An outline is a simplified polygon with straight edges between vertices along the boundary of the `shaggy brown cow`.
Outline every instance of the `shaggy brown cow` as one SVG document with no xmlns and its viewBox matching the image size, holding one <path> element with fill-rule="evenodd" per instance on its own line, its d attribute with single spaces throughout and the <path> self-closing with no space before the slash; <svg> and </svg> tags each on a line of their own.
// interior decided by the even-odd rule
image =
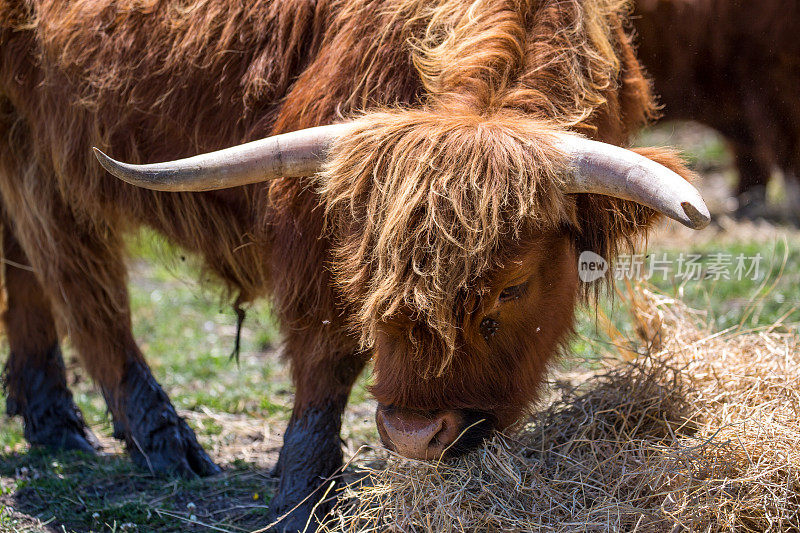
<svg viewBox="0 0 800 533">
<path fill-rule="evenodd" d="M 578 251 L 590 249 L 608 258 L 646 232 L 658 210 L 695 228 L 709 221 L 703 202 L 687 181 L 654 160 L 688 176 L 674 155 L 656 148 L 635 153 L 577 136 L 621 144 L 653 114 L 653 102 L 623 26 L 625 2 L 602 0 L 294 0 L 239 2 L 224 0 L 0 0 L 0 185 L 8 308 L 4 316 L 11 352 L 5 373 L 9 413 L 22 415 L 30 443 L 91 450 L 94 442 L 66 386 L 57 330 L 67 335 L 105 396 L 119 436 L 135 461 L 151 469 L 206 474 L 217 471 L 150 373 L 131 332 L 122 240 L 126 230 L 147 224 L 198 256 L 244 302 L 269 294 L 279 315 L 297 395 L 279 462 L 280 486 L 270 508 L 276 517 L 295 509 L 281 524 L 289 531 L 305 526 L 315 501 L 303 499 L 341 464 L 340 418 L 353 381 L 372 358 L 378 427 L 386 444 L 409 456 L 427 457 L 469 449 L 493 428 L 509 426 L 535 397 L 545 368 L 567 337 L 581 290 L 576 273 Z M 136 184 L 177 191 L 236 188 L 204 192 L 160 192 L 133 187 L 105 173 L 92 155 L 92 144 L 126 160 L 166 160 L 317 125 L 327 125 L 176 163 L 132 168 L 99 156 L 112 172 Z"/>
<path fill-rule="evenodd" d="M 775 0 L 637 0 L 633 19 L 639 42 L 639 57 L 653 78 L 656 93 L 660 95 L 665 119 L 695 120 L 719 131 L 730 141 L 739 175 L 737 193 L 743 202 L 763 203 L 767 183 L 774 167 L 779 167 L 787 178 L 800 178 L 800 105 L 797 96 L 800 80 L 800 3 Z"/>
</svg>

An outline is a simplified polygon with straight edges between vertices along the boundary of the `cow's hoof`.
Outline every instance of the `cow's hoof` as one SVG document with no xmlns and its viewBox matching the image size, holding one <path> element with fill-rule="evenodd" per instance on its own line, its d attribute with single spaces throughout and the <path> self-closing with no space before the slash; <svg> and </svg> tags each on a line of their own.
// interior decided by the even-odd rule
<svg viewBox="0 0 800 533">
<path fill-rule="evenodd" d="M 144 364 L 136 362 L 129 365 L 123 386 L 125 406 L 124 412 L 127 424 L 116 422 L 115 436 L 124 438 L 129 453 L 136 464 L 155 473 L 175 473 L 185 477 L 206 476 L 220 473 L 220 469 L 202 449 L 193 431 L 177 413 L 166 395 Z"/>
<path fill-rule="evenodd" d="M 136 464 L 155 473 L 177 474 L 187 478 L 214 475 L 221 471 L 201 447 L 194 434 L 185 421 L 176 415 L 173 408 L 171 413 L 163 406 L 160 413 L 149 418 L 163 417 L 160 421 L 149 420 L 149 422 L 161 422 L 155 427 L 151 427 L 139 433 L 140 437 L 135 434 L 126 435 L 126 444 L 132 459 Z"/>
<path fill-rule="evenodd" d="M 93 432 L 87 427 L 79 410 L 70 399 L 58 399 L 49 404 L 45 410 L 39 409 L 31 409 L 22 414 L 24 423 L 24 434 L 26 439 L 31 445 L 45 447 L 54 451 L 80 451 L 89 454 L 93 454 L 102 447 Z"/>
<path fill-rule="evenodd" d="M 24 384 L 22 401 L 10 396 L 6 399 L 6 410 L 9 416 L 22 416 L 25 438 L 32 445 L 45 447 L 52 450 L 76 450 L 92 454 L 101 447 L 96 437 L 86 425 L 81 412 L 75 403 L 63 377 L 63 363 L 59 349 L 56 345 L 48 355 L 48 367 L 44 370 L 37 368 L 23 367 L 19 374 L 13 377 L 14 381 L 23 380 Z"/>
<path fill-rule="evenodd" d="M 175 425 L 169 425 L 160 428 L 154 433 L 145 438 L 141 439 L 131 436 L 132 445 L 128 443 L 128 450 L 134 462 L 140 466 L 149 470 L 154 473 L 175 473 L 187 478 L 198 476 L 207 476 L 219 473 L 220 469 L 203 450 L 192 431 L 182 419 Z"/>
<path fill-rule="evenodd" d="M 97 438 L 87 426 L 80 429 L 74 428 L 64 429 L 52 439 L 44 439 L 40 442 L 37 442 L 38 439 L 28 439 L 33 444 L 41 444 L 52 450 L 79 451 L 89 454 L 95 454 L 101 447 Z"/>
</svg>

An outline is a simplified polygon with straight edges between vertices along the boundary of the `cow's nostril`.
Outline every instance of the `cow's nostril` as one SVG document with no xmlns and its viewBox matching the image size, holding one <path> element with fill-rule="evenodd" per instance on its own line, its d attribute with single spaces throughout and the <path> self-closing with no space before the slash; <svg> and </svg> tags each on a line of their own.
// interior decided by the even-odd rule
<svg viewBox="0 0 800 533">
<path fill-rule="evenodd" d="M 455 411 L 445 411 L 430 413 L 421 413 L 414 411 L 395 409 L 378 411 L 376 420 L 379 432 L 387 447 L 406 457 L 414 459 L 432 460 L 440 458 L 455 441 L 459 435 L 460 428 L 463 424 L 463 416 Z"/>
<path fill-rule="evenodd" d="M 447 411 L 440 414 L 441 426 L 429 445 L 430 451 L 435 452 L 435 456 L 440 456 L 458 439 L 463 423 L 463 417 L 452 411 Z"/>
</svg>

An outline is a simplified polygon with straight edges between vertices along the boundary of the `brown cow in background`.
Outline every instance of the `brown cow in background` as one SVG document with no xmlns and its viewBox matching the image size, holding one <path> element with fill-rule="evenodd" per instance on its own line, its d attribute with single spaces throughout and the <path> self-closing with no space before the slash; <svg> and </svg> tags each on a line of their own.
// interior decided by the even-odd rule
<svg viewBox="0 0 800 533">
<path fill-rule="evenodd" d="M 653 79 L 655 92 L 660 98 L 666 120 L 694 120 L 717 130 L 730 141 L 739 175 L 736 193 L 742 206 L 764 204 L 767 181 L 776 166 L 788 180 L 800 177 L 800 2 L 736 0 L 637 0 L 633 20 L 637 35 L 639 57 Z"/>
<path fill-rule="evenodd" d="M 0 0 L 0 185 L 8 308 L 4 316 L 11 354 L 5 372 L 9 413 L 22 416 L 30 443 L 91 450 L 94 442 L 66 385 L 58 338 L 65 333 L 106 398 L 116 429 L 136 462 L 151 469 L 207 474 L 218 471 L 153 378 L 131 332 L 123 246 L 124 232 L 146 224 L 198 256 L 244 303 L 269 294 L 279 316 L 297 397 L 278 465 L 281 481 L 270 511 L 277 517 L 297 507 L 280 525 L 288 531 L 305 527 L 316 501 L 303 499 L 342 464 L 338 429 L 350 388 L 368 360 L 373 359 L 378 428 L 387 446 L 419 459 L 468 450 L 493 429 L 511 425 L 536 396 L 545 369 L 570 334 L 578 296 L 595 292 L 577 278 L 577 254 L 589 249 L 609 259 L 644 233 L 660 211 L 695 228 L 709 222 L 700 196 L 682 177 L 654 161 L 689 176 L 671 152 L 655 149 L 633 152 L 584 139 L 622 144 L 651 117 L 655 105 L 624 30 L 626 3 L 603 0 L 294 0 L 239 2 L 224 0 Z M 122 159 L 143 162 L 176 159 L 295 129 L 301 131 L 181 162 L 136 168 L 100 158 L 113 173 L 136 184 L 178 192 L 160 192 L 130 186 L 104 172 L 91 153 L 93 144 Z"/>
</svg>

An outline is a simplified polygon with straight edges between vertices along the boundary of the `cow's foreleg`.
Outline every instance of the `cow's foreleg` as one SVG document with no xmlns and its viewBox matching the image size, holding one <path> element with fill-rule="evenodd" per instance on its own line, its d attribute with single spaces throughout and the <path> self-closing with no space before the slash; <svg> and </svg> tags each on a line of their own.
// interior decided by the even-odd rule
<svg viewBox="0 0 800 533">
<path fill-rule="evenodd" d="M 153 376 L 132 335 L 124 266 L 121 255 L 108 253 L 99 247 L 90 251 L 96 255 L 90 261 L 104 270 L 79 279 L 73 278 L 71 273 L 62 272 L 60 278 L 69 309 L 65 314 L 72 330 L 72 342 L 82 356 L 85 366 L 99 384 L 114 419 L 114 436 L 125 441 L 128 452 L 137 464 L 153 472 L 175 472 L 185 476 L 214 474 L 219 470 L 199 444 L 192 430 L 176 412 L 168 397 Z"/>
<path fill-rule="evenodd" d="M 65 372 L 55 324 L 49 302 L 10 226 L 7 222 L 2 230 L 3 269 L 6 289 L 7 305 L 3 320 L 10 348 L 10 355 L 5 367 L 4 380 L 7 395 L 6 409 L 9 416 L 18 415 L 23 419 L 25 437 L 30 443 L 58 449 L 77 450 L 92 452 L 99 446 L 96 438 L 86 425 L 66 383 Z"/>
<path fill-rule="evenodd" d="M 132 335 L 124 266 L 121 256 L 109 254 L 100 248 L 91 250 L 90 262 L 103 270 L 89 276 L 70 272 L 59 272 L 59 282 L 64 294 L 65 318 L 71 333 L 72 343 L 80 354 L 87 369 L 100 386 L 114 420 L 114 436 L 123 440 L 132 459 L 140 466 L 154 472 L 175 472 L 185 476 L 213 474 L 220 471 L 199 445 L 193 432 L 182 418 L 178 416 L 168 397 L 154 378 Z"/>
<path fill-rule="evenodd" d="M 327 357 L 323 359 L 296 357 L 290 350 L 296 391 L 295 407 L 286 432 L 276 471 L 280 476 L 279 488 L 270 505 L 270 521 L 280 519 L 275 531 L 315 531 L 319 520 L 329 511 L 336 494 L 333 490 L 327 491 L 331 482 L 339 482 L 335 475 L 342 464 L 342 457 L 340 433 L 342 415 L 352 386 L 365 365 L 366 359 L 362 356 L 350 353 L 344 355 Z M 287 349 L 292 350 L 292 339 L 288 339 Z"/>
</svg>

